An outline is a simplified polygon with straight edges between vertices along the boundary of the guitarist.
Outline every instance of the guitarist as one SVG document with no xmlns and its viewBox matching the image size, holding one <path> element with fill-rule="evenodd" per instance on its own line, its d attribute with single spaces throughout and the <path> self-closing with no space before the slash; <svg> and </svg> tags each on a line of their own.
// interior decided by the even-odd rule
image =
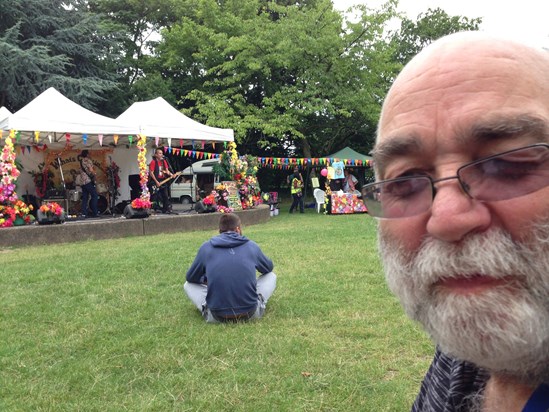
<svg viewBox="0 0 549 412">
<path fill-rule="evenodd" d="M 170 197 L 168 192 L 169 180 L 175 175 L 170 171 L 168 162 L 164 157 L 164 153 L 162 148 L 156 148 L 153 158 L 149 166 L 149 170 L 150 182 L 153 187 L 151 192 L 155 197 L 156 200 L 161 199 L 162 203 L 162 213 L 171 213 L 171 208 Z"/>
<path fill-rule="evenodd" d="M 82 213 L 81 217 L 88 218 L 88 201 L 91 208 L 92 217 L 99 217 L 97 204 L 98 202 L 98 196 L 95 184 L 96 178 L 96 172 L 92 160 L 90 159 L 88 150 L 82 150 L 81 154 L 77 156 L 81 167 L 80 172 L 76 179 L 76 185 L 81 186 L 82 192 Z"/>
</svg>

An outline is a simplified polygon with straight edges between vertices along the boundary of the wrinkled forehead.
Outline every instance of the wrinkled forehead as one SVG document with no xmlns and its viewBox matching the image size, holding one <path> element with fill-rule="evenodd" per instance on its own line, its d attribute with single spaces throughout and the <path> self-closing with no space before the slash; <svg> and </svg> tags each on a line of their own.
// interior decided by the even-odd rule
<svg viewBox="0 0 549 412">
<path fill-rule="evenodd" d="M 423 51 L 410 62 L 396 79 L 384 102 L 380 119 L 374 157 L 377 172 L 382 170 L 392 155 L 398 155 L 408 151 L 419 153 L 430 143 L 437 144 L 445 138 L 462 139 L 462 144 L 468 144 L 466 139 L 490 136 L 498 128 L 510 134 L 522 129 L 546 129 L 549 116 L 549 53 L 506 41 L 480 37 L 479 41 L 457 36 L 457 39 L 436 42 Z"/>
</svg>

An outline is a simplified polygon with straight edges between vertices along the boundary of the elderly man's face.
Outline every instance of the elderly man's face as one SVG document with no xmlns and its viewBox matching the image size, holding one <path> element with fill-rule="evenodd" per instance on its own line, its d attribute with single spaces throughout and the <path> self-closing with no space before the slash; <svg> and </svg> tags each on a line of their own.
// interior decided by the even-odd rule
<svg viewBox="0 0 549 412">
<path fill-rule="evenodd" d="M 547 379 L 549 358 L 549 187 L 525 196 L 497 202 L 480 202 L 467 197 L 455 179 L 437 183 L 437 192 L 430 211 L 422 215 L 380 222 L 380 248 L 389 284 L 411 317 L 421 322 L 444 351 L 494 371 L 505 369 L 519 378 Z M 385 103 L 378 140 L 377 174 L 379 180 L 417 174 L 428 175 L 436 179 L 455 175 L 458 168 L 468 162 L 509 150 L 549 140 L 549 86 L 543 64 L 535 67 L 517 59 L 517 50 L 499 45 L 453 45 L 421 60 L 404 71 L 395 84 Z M 543 126 L 540 131 L 521 129 L 524 119 L 534 119 Z"/>
</svg>

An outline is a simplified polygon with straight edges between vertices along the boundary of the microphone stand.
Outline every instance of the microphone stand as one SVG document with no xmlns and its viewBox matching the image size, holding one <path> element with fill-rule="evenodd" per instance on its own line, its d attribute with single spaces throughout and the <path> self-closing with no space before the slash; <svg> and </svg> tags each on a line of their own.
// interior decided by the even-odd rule
<svg viewBox="0 0 549 412">
<path fill-rule="evenodd" d="M 57 159 L 59 167 L 61 180 L 63 189 L 63 198 L 65 205 L 65 214 L 69 215 L 69 209 L 68 205 L 69 205 L 65 181 L 60 156 L 61 155 L 57 154 Z"/>
</svg>

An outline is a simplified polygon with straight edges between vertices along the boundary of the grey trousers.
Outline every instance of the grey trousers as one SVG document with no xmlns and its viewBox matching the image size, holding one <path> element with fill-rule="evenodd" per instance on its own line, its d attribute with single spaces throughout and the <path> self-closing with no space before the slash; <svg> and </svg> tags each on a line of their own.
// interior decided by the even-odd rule
<svg viewBox="0 0 549 412">
<path fill-rule="evenodd" d="M 187 296 L 199 310 L 207 323 L 220 323 L 214 317 L 206 305 L 207 285 L 187 282 L 184 285 L 184 290 Z M 258 303 L 256 311 L 250 319 L 257 319 L 262 317 L 265 311 L 267 302 L 273 293 L 276 287 L 276 276 L 272 271 L 258 277 L 257 282 Z"/>
</svg>

